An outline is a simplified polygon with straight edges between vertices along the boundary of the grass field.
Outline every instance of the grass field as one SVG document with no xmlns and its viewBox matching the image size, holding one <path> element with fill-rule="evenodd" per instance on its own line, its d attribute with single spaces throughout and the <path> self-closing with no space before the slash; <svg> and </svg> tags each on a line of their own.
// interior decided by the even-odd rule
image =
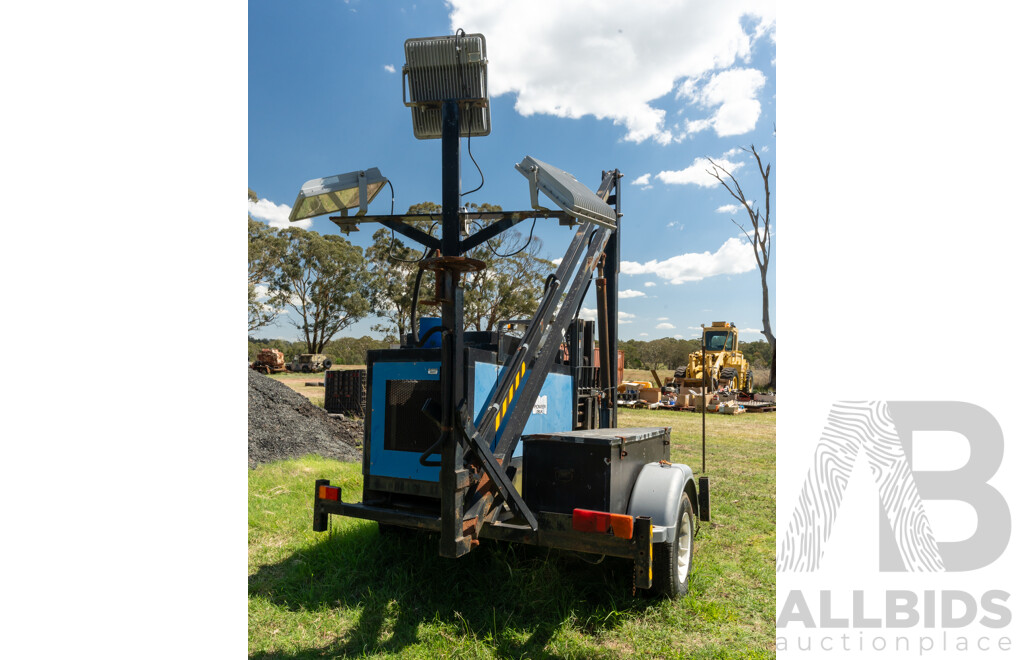
<svg viewBox="0 0 1024 660">
<path fill-rule="evenodd" d="M 456 560 L 438 558 L 436 537 L 425 536 L 396 540 L 380 537 L 375 523 L 333 516 L 330 533 L 311 532 L 313 480 L 322 477 L 342 486 L 345 500 L 358 499 L 361 489 L 360 466 L 312 457 L 270 464 L 249 472 L 249 652 L 260 658 L 310 658 L 348 656 L 431 658 L 474 657 L 555 658 L 681 657 L 694 658 L 774 658 L 775 546 L 775 413 L 732 416 L 707 416 L 707 474 L 711 480 L 712 523 L 703 523 L 697 535 L 689 595 L 675 602 L 630 595 L 631 563 L 610 558 L 595 566 L 572 554 L 485 541 L 467 556 Z M 700 415 L 668 411 L 619 410 L 619 426 L 672 426 L 672 459 L 701 470 Z"/>
</svg>

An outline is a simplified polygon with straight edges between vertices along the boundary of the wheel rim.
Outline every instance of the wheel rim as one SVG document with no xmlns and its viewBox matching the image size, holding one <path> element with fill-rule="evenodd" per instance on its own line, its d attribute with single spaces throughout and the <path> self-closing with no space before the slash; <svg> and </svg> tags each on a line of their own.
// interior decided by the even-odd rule
<svg viewBox="0 0 1024 660">
<path fill-rule="evenodd" d="M 692 533 L 691 520 L 691 516 L 684 513 L 678 534 L 677 543 L 677 576 L 680 583 L 685 584 L 689 570 L 689 566 L 691 558 L 691 537 Z"/>
</svg>

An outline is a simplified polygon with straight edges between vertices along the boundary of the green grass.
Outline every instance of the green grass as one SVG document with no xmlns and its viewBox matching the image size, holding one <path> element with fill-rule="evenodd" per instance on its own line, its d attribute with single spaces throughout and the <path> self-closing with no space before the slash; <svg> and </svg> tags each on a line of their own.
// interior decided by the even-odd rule
<svg viewBox="0 0 1024 660">
<path fill-rule="evenodd" d="M 482 658 L 617 657 L 774 658 L 775 520 L 775 414 L 708 415 L 707 474 L 711 480 L 712 524 L 703 523 L 698 533 L 689 595 L 675 602 L 630 595 L 631 563 L 610 558 L 595 566 L 572 554 L 488 541 L 457 561 L 438 557 L 436 538 L 427 535 L 404 539 L 381 538 L 374 523 L 333 516 L 329 533 L 311 532 L 313 480 L 322 477 L 342 486 L 346 500 L 358 499 L 361 489 L 360 466 L 312 457 L 270 464 L 249 472 L 249 649 L 251 656 L 268 658 L 373 657 Z M 619 410 L 619 426 L 672 426 L 672 459 L 700 470 L 700 415 L 668 411 Z"/>
</svg>

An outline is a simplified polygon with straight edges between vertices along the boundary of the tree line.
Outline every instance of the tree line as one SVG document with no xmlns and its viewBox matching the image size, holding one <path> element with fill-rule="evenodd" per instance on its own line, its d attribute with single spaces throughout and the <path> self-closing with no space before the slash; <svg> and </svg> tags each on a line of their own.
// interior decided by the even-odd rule
<svg viewBox="0 0 1024 660">
<path fill-rule="evenodd" d="M 410 329 L 414 292 L 422 303 L 434 299 L 434 273 L 420 268 L 422 261 L 434 255 L 402 245 L 391 230 L 382 227 L 373 234 L 373 243 L 365 251 L 340 235 L 325 235 L 295 227 L 274 229 L 250 216 L 248 220 L 248 328 L 251 332 L 270 325 L 283 315 L 299 330 L 304 353 L 328 353 L 333 338 L 356 322 L 373 314 L 380 322 L 372 328 L 384 336 L 383 344 L 397 343 Z M 555 264 L 540 257 L 541 241 L 531 233 L 525 240 L 518 231 L 507 231 L 477 247 L 465 256 L 485 262 L 485 270 L 463 274 L 465 328 L 493 332 L 502 321 L 530 317 L 542 292 L 544 280 Z M 411 206 L 407 214 L 426 214 L 423 230 L 435 236 L 439 231 L 441 206 L 426 202 Z M 493 222 L 482 217 L 484 213 L 501 211 L 501 207 L 488 204 L 470 204 L 470 219 L 478 230 Z M 416 314 L 434 316 L 428 305 L 420 305 Z"/>
<path fill-rule="evenodd" d="M 619 348 L 624 354 L 625 369 L 675 369 L 686 365 L 690 353 L 701 349 L 699 339 L 687 339 L 662 338 L 648 341 L 636 340 L 619 341 Z M 365 364 L 366 351 L 389 348 L 392 342 L 367 336 L 359 337 L 342 337 L 327 342 L 322 352 L 336 364 L 354 365 Z M 263 339 L 248 337 L 248 359 L 251 363 L 261 348 L 274 348 L 283 352 L 287 363 L 296 355 L 309 352 L 304 341 L 290 341 L 278 339 Z M 754 369 L 769 369 L 771 361 L 771 348 L 765 340 L 760 340 L 753 342 L 739 342 L 739 349 Z"/>
<path fill-rule="evenodd" d="M 370 350 L 377 350 L 389 348 L 389 342 L 367 336 L 357 338 L 353 337 L 342 337 L 327 342 L 322 352 L 330 358 L 334 364 L 351 365 L 365 364 L 366 352 Z M 290 341 L 279 339 L 265 339 L 248 337 L 248 362 L 254 361 L 259 350 L 265 348 L 278 349 L 284 354 L 286 362 L 290 362 L 294 356 L 309 352 L 304 341 Z"/>
</svg>

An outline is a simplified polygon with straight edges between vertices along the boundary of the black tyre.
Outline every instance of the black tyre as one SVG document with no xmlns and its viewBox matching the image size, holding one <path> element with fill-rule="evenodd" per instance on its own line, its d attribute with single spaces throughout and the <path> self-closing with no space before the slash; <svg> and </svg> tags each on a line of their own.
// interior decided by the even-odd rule
<svg viewBox="0 0 1024 660">
<path fill-rule="evenodd" d="M 330 369 L 331 368 L 333 364 L 332 360 L 326 359 L 323 363 L 323 368 L 325 371 Z"/>
<path fill-rule="evenodd" d="M 744 390 L 746 394 L 750 395 L 752 393 L 753 385 L 753 376 L 752 372 L 748 372 L 746 379 Z"/>
<path fill-rule="evenodd" d="M 656 594 L 670 598 L 680 598 L 688 592 L 688 581 L 693 559 L 693 541 L 695 529 L 693 507 L 689 497 L 684 495 L 677 525 L 676 540 L 672 543 L 661 543 L 654 546 L 653 563 L 653 582 L 652 589 Z"/>
</svg>

